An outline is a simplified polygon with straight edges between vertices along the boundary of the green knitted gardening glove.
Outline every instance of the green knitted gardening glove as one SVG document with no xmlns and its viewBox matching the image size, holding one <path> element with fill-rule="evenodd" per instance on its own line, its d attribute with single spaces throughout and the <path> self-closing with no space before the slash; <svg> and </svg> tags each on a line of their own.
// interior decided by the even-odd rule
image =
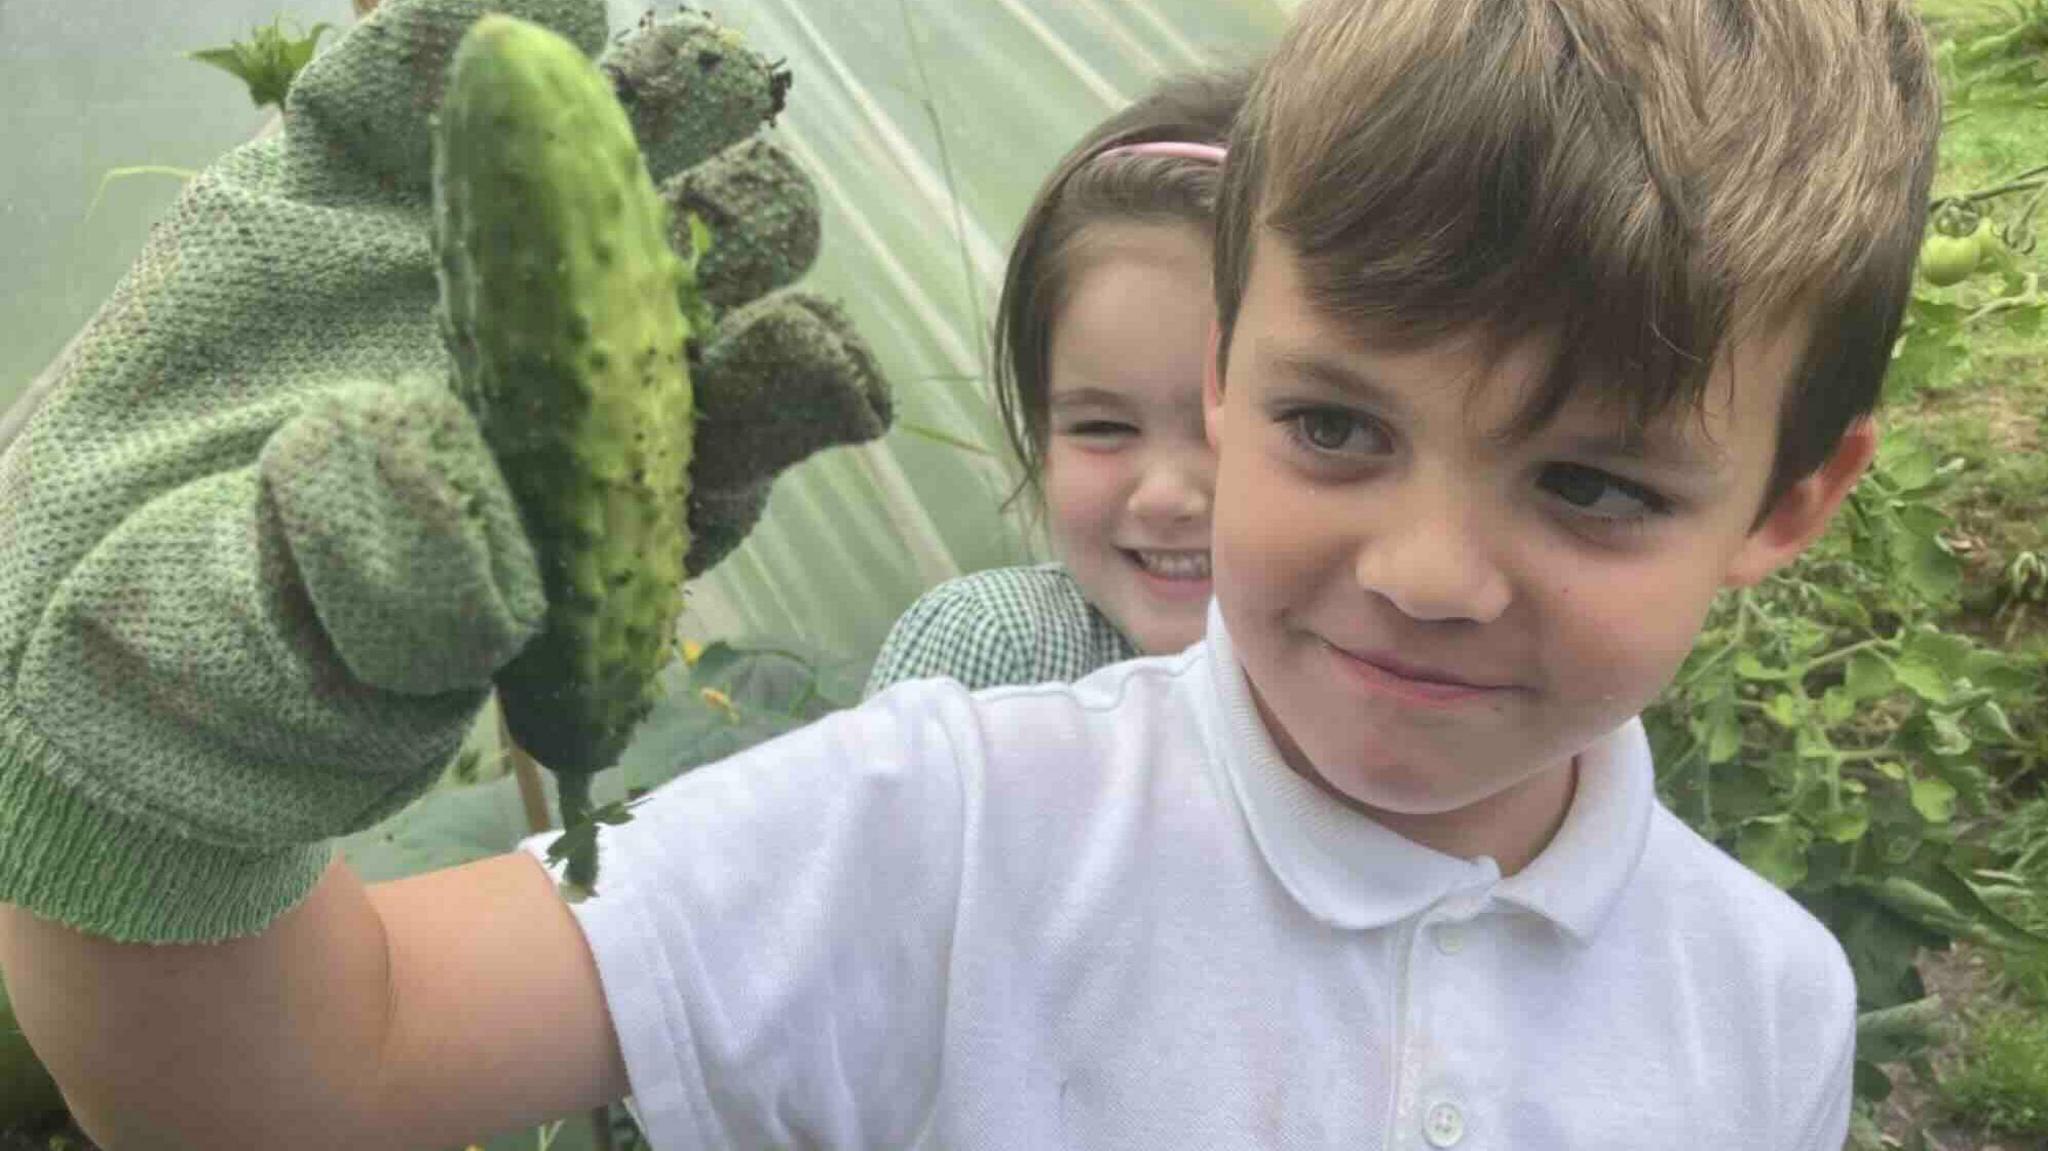
<svg viewBox="0 0 2048 1151">
<path fill-rule="evenodd" d="M 450 54 L 478 15 L 498 10 L 550 27 L 593 55 L 608 44 L 601 0 L 390 0 L 301 72 L 286 101 L 282 131 L 232 151 L 192 182 L 125 279 L 58 365 L 53 387 L 0 455 L 0 899 L 117 940 L 202 941 L 256 932 L 308 892 L 329 859 L 328 839 L 389 815 L 432 784 L 490 696 L 492 676 L 535 635 L 547 608 L 535 556 L 499 468 L 449 382 L 450 360 L 437 324 L 429 127 Z M 876 437 L 888 423 L 887 395 L 864 347 L 830 304 L 780 289 L 807 270 L 818 247 L 816 197 L 795 166 L 752 134 L 778 111 L 788 79 L 705 20 L 648 21 L 609 47 L 603 61 L 686 244 L 690 211 L 708 224 L 713 242 L 698 271 L 717 326 L 693 355 L 698 417 L 688 573 L 702 573 L 745 535 L 775 472 L 821 447 Z"/>
</svg>

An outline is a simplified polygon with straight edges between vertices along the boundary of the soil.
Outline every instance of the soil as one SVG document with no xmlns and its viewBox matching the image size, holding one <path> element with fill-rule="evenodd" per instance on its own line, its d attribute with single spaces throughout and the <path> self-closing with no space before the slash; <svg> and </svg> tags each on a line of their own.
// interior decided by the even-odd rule
<svg viewBox="0 0 2048 1151">
<path fill-rule="evenodd" d="M 1921 1083 L 1911 1071 L 1896 1067 L 1887 1068 L 1894 1088 L 1880 1112 L 1880 1126 L 1889 1144 L 1905 1151 L 2045 1151 L 2048 1141 L 2038 1137 L 2001 1136 L 1958 1125 L 1942 1113 L 1940 1098 L 1931 1085 Z M 1929 992 L 1940 995 L 1945 1005 L 1982 1003 L 1999 995 L 1986 954 L 1968 944 L 1957 944 L 1948 951 L 1924 956 L 1917 965 Z M 1960 1027 L 1952 1027 L 1930 1056 L 1937 1075 L 1954 1069 L 1960 1061 Z"/>
</svg>

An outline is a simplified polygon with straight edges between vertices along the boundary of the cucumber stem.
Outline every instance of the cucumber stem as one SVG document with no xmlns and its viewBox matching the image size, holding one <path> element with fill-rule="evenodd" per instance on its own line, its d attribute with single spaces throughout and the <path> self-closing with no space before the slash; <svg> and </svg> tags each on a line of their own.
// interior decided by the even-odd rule
<svg viewBox="0 0 2048 1151">
<path fill-rule="evenodd" d="M 579 774 L 559 774 L 557 778 L 562 825 L 565 831 L 574 829 L 589 818 L 591 775 Z M 567 863 L 566 879 L 569 884 L 586 892 L 594 891 L 598 872 L 596 845 L 594 837 L 570 853 Z"/>
</svg>

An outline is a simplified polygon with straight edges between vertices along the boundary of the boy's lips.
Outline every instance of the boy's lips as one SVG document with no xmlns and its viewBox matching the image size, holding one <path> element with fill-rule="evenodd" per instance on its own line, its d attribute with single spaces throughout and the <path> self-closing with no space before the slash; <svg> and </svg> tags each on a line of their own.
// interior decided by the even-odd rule
<svg viewBox="0 0 2048 1151">
<path fill-rule="evenodd" d="M 1353 679 L 1379 694 L 1392 696 L 1408 702 L 1429 705 L 1446 705 L 1496 697 L 1515 688 L 1514 684 L 1493 677 L 1455 671 L 1413 663 L 1378 649 L 1347 649 L 1325 640 L 1324 645 Z"/>
</svg>

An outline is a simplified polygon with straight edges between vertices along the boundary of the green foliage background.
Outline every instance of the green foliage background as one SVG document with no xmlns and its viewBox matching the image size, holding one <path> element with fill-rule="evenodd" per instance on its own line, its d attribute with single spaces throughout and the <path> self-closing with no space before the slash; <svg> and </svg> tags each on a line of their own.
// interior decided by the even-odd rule
<svg viewBox="0 0 2048 1151">
<path fill-rule="evenodd" d="M 1872 1102 L 1892 1089 L 1879 1064 L 1921 1067 L 1954 1022 L 1958 1007 L 1923 997 L 1922 961 L 1959 939 L 1998 953 L 2016 1006 L 1985 1032 L 1983 1056 L 1947 1078 L 1957 1115 L 2048 1140 L 2048 1035 L 2025 1025 L 2048 1011 L 2048 799 L 2042 798 L 2048 755 L 2048 385 L 2036 215 L 2048 147 L 2048 45 L 2045 1 L 1924 0 L 1940 36 L 1950 108 L 1937 195 L 1966 198 L 2002 232 L 2006 254 L 1953 288 L 1919 284 L 1889 385 L 1881 461 L 1821 546 L 1780 578 L 1719 605 L 1672 689 L 1648 715 L 1666 800 L 1691 824 L 1798 897 L 1836 931 L 1856 968 L 1865 1015 L 1858 1088 Z M 1014 224 L 1041 173 L 1086 126 L 1169 70 L 1247 58 L 1284 20 L 1284 0 L 869 0 L 859 4 L 750 0 L 715 10 L 793 68 L 797 85 L 778 135 L 820 180 L 828 240 L 814 286 L 845 299 L 898 385 L 902 426 L 882 444 L 817 458 L 781 481 L 764 527 L 721 569 L 692 589 L 685 630 L 705 645 L 696 663 L 671 670 L 668 698 L 593 798 L 613 803 L 854 700 L 870 653 L 896 615 L 922 588 L 954 574 L 1043 554 L 1027 525 L 999 510 L 1012 482 L 983 386 L 984 321 Z M 109 288 L 176 184 L 168 176 L 119 182 L 86 217 L 101 171 L 126 164 L 197 165 L 218 149 L 173 136 L 98 140 L 104 108 L 79 127 L 93 163 L 63 193 L 0 217 L 0 249 L 57 253 L 47 235 L 70 236 L 83 254 L 62 278 L 18 262 L 0 280 L 14 362 L 0 361 L 2 405 Z M 488 715 L 437 793 L 343 846 L 368 879 L 390 878 L 504 852 L 529 832 Z M 251 117 L 231 80 L 176 57 L 270 20 L 276 4 L 241 5 L 204 38 L 178 40 L 157 65 L 209 105 Z M 0 9 L 0 59 L 21 76 L 67 74 L 5 34 L 44 0 Z M 295 1 L 286 11 L 308 24 L 346 14 Z M 60 98 L 24 103 L 46 137 Z M 59 90 L 76 110 L 92 97 L 67 79 Z M 615 27 L 638 17 L 640 6 L 613 1 Z M 0 134 L 0 155 L 27 143 Z M 0 131 L 28 132 L 31 115 Z"/>
</svg>

